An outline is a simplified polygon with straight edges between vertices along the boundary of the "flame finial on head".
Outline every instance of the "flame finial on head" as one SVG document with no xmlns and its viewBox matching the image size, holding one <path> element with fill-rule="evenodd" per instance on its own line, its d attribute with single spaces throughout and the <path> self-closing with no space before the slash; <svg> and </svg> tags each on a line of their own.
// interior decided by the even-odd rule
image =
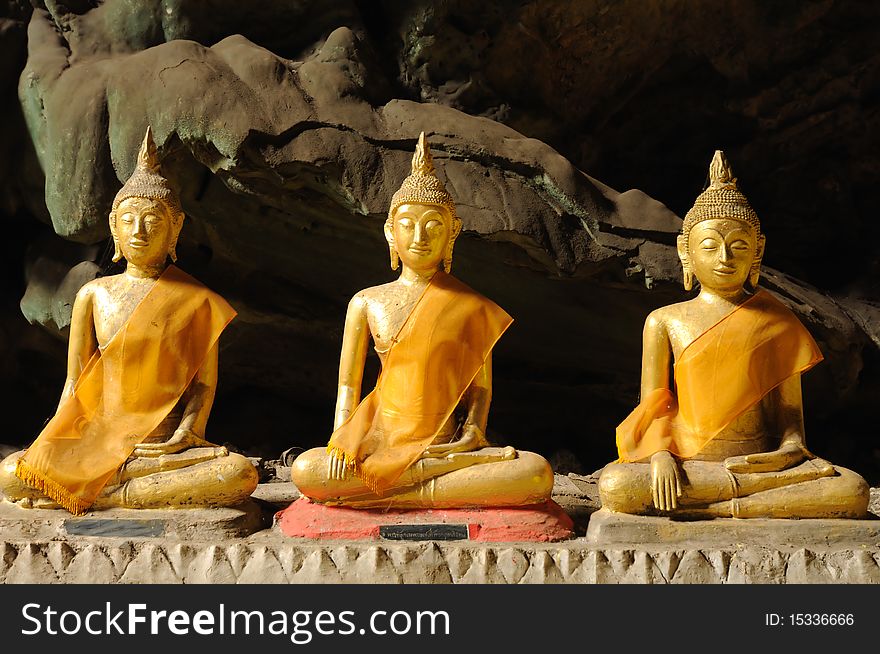
<svg viewBox="0 0 880 654">
<path fill-rule="evenodd" d="M 736 180 L 733 176 L 732 170 L 722 150 L 716 150 L 709 168 L 710 185 L 716 187 L 731 184 L 736 186 Z"/>
<path fill-rule="evenodd" d="M 412 174 L 427 176 L 434 175 L 435 170 L 432 155 L 423 130 L 420 134 L 412 160 L 411 168 Z"/>
<path fill-rule="evenodd" d="M 151 126 L 148 126 L 142 143 L 138 153 L 136 168 L 146 170 L 161 176 L 161 167 L 158 155 L 158 151 L 153 136 Z"/>
</svg>

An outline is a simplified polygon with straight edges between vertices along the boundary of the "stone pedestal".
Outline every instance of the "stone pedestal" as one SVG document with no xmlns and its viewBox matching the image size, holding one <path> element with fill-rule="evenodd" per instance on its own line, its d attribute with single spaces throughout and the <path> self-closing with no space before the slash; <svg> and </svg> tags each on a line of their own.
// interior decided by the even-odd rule
<svg viewBox="0 0 880 654">
<path fill-rule="evenodd" d="M 130 539 L 157 538 L 181 540 L 205 540 L 244 537 L 268 526 L 265 514 L 256 502 L 249 501 L 235 507 L 215 508 L 194 508 L 173 510 L 127 509 L 109 509 L 89 512 L 83 516 L 74 516 L 62 509 L 25 509 L 4 500 L 0 500 L 0 532 L 6 540 L 37 540 L 66 539 L 73 537 L 125 538 Z"/>
<path fill-rule="evenodd" d="M 385 511 L 332 507 L 314 503 L 306 498 L 301 498 L 276 515 L 276 528 L 286 536 L 302 538 L 359 540 L 364 539 L 407 540 L 464 540 L 490 542 L 512 542 L 517 541 L 546 542 L 563 540 L 572 536 L 573 523 L 559 505 L 552 501 L 527 507 L 503 508 L 396 510 Z"/>
<path fill-rule="evenodd" d="M 591 515 L 585 540 L 592 546 L 607 547 L 694 548 L 698 549 L 749 546 L 782 549 L 788 548 L 818 550 L 851 547 L 856 549 L 880 544 L 880 519 L 851 520 L 841 519 L 753 519 L 718 518 L 703 520 L 678 520 L 666 517 L 636 516 L 612 512 L 602 509 Z"/>
</svg>

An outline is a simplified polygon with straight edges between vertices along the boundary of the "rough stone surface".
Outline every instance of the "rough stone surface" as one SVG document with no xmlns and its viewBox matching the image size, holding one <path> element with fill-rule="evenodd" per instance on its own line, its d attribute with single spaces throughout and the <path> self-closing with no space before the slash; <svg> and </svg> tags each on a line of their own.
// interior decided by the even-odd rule
<svg viewBox="0 0 880 654">
<path fill-rule="evenodd" d="M 880 551 L 875 544 L 870 547 L 813 550 L 806 548 L 780 550 L 755 545 L 745 546 L 664 549 L 654 546 L 620 549 L 594 547 L 581 539 L 552 544 L 406 543 L 301 540 L 285 538 L 268 531 L 238 541 L 216 544 L 209 541 L 154 541 L 117 539 L 94 542 L 89 539 L 16 541 L 0 540 L 0 583 L 499 583 L 503 584 L 586 583 L 634 584 L 697 583 L 880 583 Z"/>
</svg>

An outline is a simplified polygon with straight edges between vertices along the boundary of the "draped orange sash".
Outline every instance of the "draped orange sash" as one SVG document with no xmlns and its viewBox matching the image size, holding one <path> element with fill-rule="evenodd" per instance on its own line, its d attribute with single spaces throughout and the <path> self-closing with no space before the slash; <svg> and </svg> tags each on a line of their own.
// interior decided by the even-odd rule
<svg viewBox="0 0 880 654">
<path fill-rule="evenodd" d="M 647 394 L 633 412 L 618 426 L 616 434 L 619 460 L 625 463 L 640 460 L 665 449 L 678 457 L 689 458 L 696 454 L 738 416 L 761 400 L 766 394 L 793 375 L 803 373 L 821 361 L 822 356 L 814 340 L 792 312 L 768 292 L 760 290 L 688 345 L 674 364 L 675 395 L 667 388 L 658 388 Z"/>
<path fill-rule="evenodd" d="M 348 420 L 332 434 L 327 451 L 341 453 L 347 465 L 375 492 L 380 493 L 390 487 L 406 469 L 419 458 L 447 421 L 512 319 L 504 310 L 451 276 L 439 270 L 434 276 L 394 340 L 385 360 L 375 388 L 357 407 Z"/>
<path fill-rule="evenodd" d="M 74 514 L 85 513 L 108 481 L 131 454 L 136 444 L 153 431 L 177 404 L 222 332 L 235 315 L 235 311 L 219 296 L 176 267 L 169 266 L 102 351 L 96 351 L 80 375 L 72 395 L 61 404 L 57 412 L 17 464 L 16 475 L 26 484 L 40 491 Z"/>
</svg>

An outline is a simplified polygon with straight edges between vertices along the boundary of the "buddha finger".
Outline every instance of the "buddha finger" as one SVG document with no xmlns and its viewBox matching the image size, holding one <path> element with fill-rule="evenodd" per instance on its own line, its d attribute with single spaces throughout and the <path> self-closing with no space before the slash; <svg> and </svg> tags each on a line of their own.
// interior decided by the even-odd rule
<svg viewBox="0 0 880 654">
<path fill-rule="evenodd" d="M 136 447 L 132 454 L 135 457 L 150 458 L 162 456 L 164 454 L 168 453 L 165 448 L 147 447 L 142 445 Z"/>
<path fill-rule="evenodd" d="M 350 476 L 350 469 L 343 458 L 339 458 L 337 461 L 338 479 L 341 481 L 346 481 Z"/>
<path fill-rule="evenodd" d="M 790 466 L 793 460 L 789 453 L 782 453 L 777 451 L 746 456 L 746 465 L 743 472 L 775 472 L 783 470 Z"/>
<path fill-rule="evenodd" d="M 451 444 L 441 444 L 439 445 L 432 445 L 427 447 L 422 455 L 424 458 L 441 457 L 453 451 Z"/>
<path fill-rule="evenodd" d="M 725 467 L 732 472 L 746 472 L 750 467 L 746 460 L 746 457 L 742 456 L 734 456 L 725 460 Z"/>
</svg>

